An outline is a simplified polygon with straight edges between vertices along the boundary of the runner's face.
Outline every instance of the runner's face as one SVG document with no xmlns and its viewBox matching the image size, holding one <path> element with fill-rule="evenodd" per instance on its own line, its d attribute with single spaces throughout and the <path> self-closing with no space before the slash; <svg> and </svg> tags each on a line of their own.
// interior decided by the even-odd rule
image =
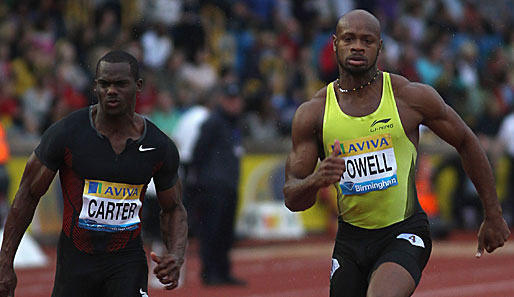
<svg viewBox="0 0 514 297">
<path fill-rule="evenodd" d="M 102 61 L 99 66 L 96 80 L 95 81 L 95 89 L 99 102 L 100 108 L 109 115 L 116 116 L 134 112 L 136 97 L 136 93 L 141 90 L 142 80 L 140 79 L 136 81 L 135 80 L 130 70 L 130 63 L 111 63 Z"/>
<path fill-rule="evenodd" d="M 352 74 L 361 74 L 375 68 L 382 43 L 378 35 L 372 27 L 364 21 L 356 19 L 349 22 L 344 22 L 338 25 L 335 36 L 333 34 L 333 49 L 336 54 L 338 65 L 344 70 Z"/>
</svg>

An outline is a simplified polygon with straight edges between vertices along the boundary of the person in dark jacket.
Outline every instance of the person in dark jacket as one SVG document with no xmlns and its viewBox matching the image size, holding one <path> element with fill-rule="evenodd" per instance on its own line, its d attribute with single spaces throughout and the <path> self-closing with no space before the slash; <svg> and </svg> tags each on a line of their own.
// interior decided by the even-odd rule
<svg viewBox="0 0 514 297">
<path fill-rule="evenodd" d="M 203 124 L 193 152 L 192 166 L 194 181 L 197 191 L 194 206 L 197 211 L 198 219 L 200 250 L 202 265 L 201 277 L 205 285 L 244 285 L 244 282 L 234 277 L 231 272 L 229 253 L 234 240 L 234 220 L 237 202 L 237 191 L 240 172 L 240 158 L 243 153 L 241 142 L 241 129 L 239 125 L 239 117 L 244 107 L 244 102 L 238 85 L 233 82 L 222 87 L 218 105 Z"/>
</svg>

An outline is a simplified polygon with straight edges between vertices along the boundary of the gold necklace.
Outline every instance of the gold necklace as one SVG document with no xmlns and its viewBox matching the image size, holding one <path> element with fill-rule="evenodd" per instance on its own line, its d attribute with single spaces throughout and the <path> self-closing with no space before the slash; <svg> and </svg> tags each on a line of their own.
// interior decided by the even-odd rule
<svg viewBox="0 0 514 297">
<path fill-rule="evenodd" d="M 340 92 L 345 93 L 353 92 L 360 89 L 364 88 L 364 87 L 369 85 L 374 81 L 375 81 L 380 71 L 381 70 L 377 70 L 377 71 L 372 79 L 368 82 L 352 89 L 345 89 L 341 88 L 339 81 L 339 79 L 337 80 L 337 84 L 340 91 Z"/>
</svg>

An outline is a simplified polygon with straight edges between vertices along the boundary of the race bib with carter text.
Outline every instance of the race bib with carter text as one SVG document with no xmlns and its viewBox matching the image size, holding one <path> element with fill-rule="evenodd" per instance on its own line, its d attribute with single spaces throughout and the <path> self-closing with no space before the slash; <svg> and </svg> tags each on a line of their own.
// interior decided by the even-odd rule
<svg viewBox="0 0 514 297">
<path fill-rule="evenodd" d="M 142 204 L 140 200 L 140 196 L 143 185 L 134 185 L 86 179 L 83 192 L 83 203 L 79 219 L 79 227 L 90 230 L 96 231 L 115 232 L 133 230 L 137 228 L 140 222 L 139 213 Z"/>
</svg>

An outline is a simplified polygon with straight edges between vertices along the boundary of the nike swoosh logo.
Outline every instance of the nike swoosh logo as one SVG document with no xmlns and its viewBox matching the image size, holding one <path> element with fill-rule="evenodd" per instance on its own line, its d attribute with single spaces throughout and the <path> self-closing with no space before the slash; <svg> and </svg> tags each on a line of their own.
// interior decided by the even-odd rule
<svg viewBox="0 0 514 297">
<path fill-rule="evenodd" d="M 144 148 L 143 145 L 140 145 L 139 150 L 141 152 L 150 151 L 155 149 L 157 148 L 153 147 Z"/>
</svg>

